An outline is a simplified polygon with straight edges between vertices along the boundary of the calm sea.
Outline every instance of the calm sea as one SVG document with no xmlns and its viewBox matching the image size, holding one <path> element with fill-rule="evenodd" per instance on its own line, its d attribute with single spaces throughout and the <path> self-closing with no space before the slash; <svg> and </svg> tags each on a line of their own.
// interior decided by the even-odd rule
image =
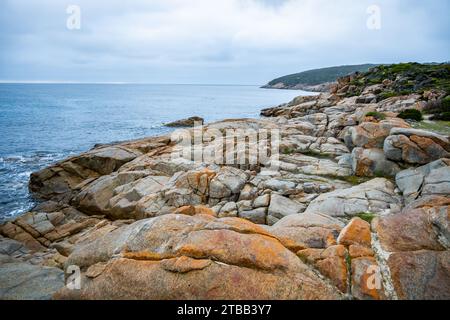
<svg viewBox="0 0 450 320">
<path fill-rule="evenodd" d="M 258 117 L 262 108 L 274 106 L 288 101 L 295 97 L 307 93 L 298 91 L 260 89 L 256 86 L 177 85 L 88 84 L 0 84 L 0 221 L 22 214 L 33 206 L 33 201 L 28 192 L 28 180 L 31 173 L 69 156 L 92 148 L 94 144 L 128 140 L 170 132 L 161 124 L 195 115 L 203 117 L 208 122 L 227 118 Z"/>
</svg>

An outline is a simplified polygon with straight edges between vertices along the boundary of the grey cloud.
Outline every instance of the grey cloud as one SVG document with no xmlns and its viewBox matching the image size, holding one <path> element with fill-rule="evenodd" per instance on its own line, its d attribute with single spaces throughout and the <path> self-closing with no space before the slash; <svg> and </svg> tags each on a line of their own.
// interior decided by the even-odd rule
<svg viewBox="0 0 450 320">
<path fill-rule="evenodd" d="M 378 0 L 382 15 L 382 29 L 377 31 L 366 29 L 367 9 L 375 1 L 329 0 L 134 0 L 127 1 L 74 0 L 0 0 L 0 80 L 45 80 L 157 82 L 226 83 L 264 83 L 276 76 L 316 67 L 367 62 L 380 63 L 407 61 L 448 61 L 450 26 L 448 15 L 450 5 L 447 0 L 418 1 L 398 0 Z M 70 31 L 66 29 L 66 6 L 77 3 L 82 9 L 82 30 Z"/>
</svg>

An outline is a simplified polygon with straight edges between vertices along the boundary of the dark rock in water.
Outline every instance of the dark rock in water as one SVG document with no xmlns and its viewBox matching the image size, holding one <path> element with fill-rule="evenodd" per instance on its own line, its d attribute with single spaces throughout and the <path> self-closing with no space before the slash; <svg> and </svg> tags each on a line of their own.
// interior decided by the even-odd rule
<svg viewBox="0 0 450 320">
<path fill-rule="evenodd" d="M 184 119 L 179 120 L 169 123 L 165 124 L 165 126 L 170 127 L 192 127 L 199 123 L 202 125 L 204 124 L 204 119 L 200 117 L 195 116 Z"/>
</svg>

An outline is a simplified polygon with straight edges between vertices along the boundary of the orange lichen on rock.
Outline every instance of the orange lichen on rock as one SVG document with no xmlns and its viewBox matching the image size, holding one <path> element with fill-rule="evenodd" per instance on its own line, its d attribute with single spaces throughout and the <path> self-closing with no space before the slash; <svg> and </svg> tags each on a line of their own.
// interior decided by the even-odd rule
<svg viewBox="0 0 450 320">
<path fill-rule="evenodd" d="M 195 259 L 184 256 L 174 258 L 161 261 L 161 267 L 168 271 L 179 273 L 184 273 L 195 270 L 201 270 L 205 268 L 210 265 L 212 261 L 208 259 Z"/>
<path fill-rule="evenodd" d="M 358 244 L 367 247 L 371 247 L 371 235 L 370 224 L 360 218 L 357 217 L 352 219 L 348 225 L 342 230 L 337 240 L 339 244 L 347 245 Z"/>
<path fill-rule="evenodd" d="M 169 254 L 162 254 L 154 252 L 145 251 L 142 251 L 138 252 L 123 252 L 122 254 L 123 258 L 137 260 L 143 260 L 152 261 L 161 260 L 173 257 L 173 255 Z"/>
</svg>

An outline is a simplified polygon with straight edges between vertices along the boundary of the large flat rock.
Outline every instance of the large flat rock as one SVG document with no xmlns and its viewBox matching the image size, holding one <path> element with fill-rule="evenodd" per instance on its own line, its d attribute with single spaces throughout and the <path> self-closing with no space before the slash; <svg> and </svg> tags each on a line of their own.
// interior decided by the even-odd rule
<svg viewBox="0 0 450 320">
<path fill-rule="evenodd" d="M 365 183 L 346 189 L 337 190 L 329 193 L 322 194 L 311 202 L 306 211 L 309 213 L 321 213 L 338 217 L 351 217 L 361 213 L 372 213 L 376 214 L 394 212 L 399 211 L 401 207 L 401 198 L 394 192 L 395 185 L 388 180 L 383 178 L 376 178 Z"/>
<path fill-rule="evenodd" d="M 11 260 L 8 262 L 0 265 L 0 299 L 7 300 L 47 300 L 51 299 L 53 294 L 64 286 L 64 273 L 61 269 L 44 267 L 32 265 L 24 262 L 16 262 Z"/>
</svg>

